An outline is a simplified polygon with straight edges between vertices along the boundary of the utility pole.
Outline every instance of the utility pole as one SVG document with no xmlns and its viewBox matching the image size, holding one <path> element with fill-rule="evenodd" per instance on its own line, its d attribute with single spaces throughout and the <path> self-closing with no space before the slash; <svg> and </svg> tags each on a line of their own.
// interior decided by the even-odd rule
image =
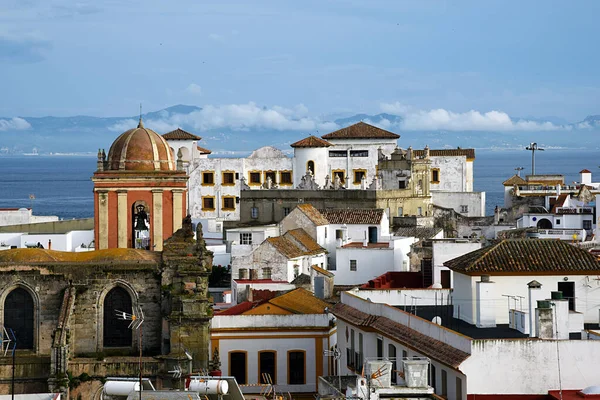
<svg viewBox="0 0 600 400">
<path fill-rule="evenodd" d="M 544 151 L 544 149 L 543 148 L 539 148 L 537 143 L 536 142 L 532 142 L 526 149 L 532 152 L 532 175 L 535 175 L 535 151 Z"/>
<path fill-rule="evenodd" d="M 17 339 L 13 329 L 4 327 L 0 333 L 1 337 L 1 342 L 2 350 L 5 357 L 9 349 L 13 350 L 12 351 L 12 367 L 11 390 L 11 399 L 14 400 L 15 392 L 15 373 L 16 353 Z"/>
<path fill-rule="evenodd" d="M 142 342 L 143 336 L 141 327 L 144 321 L 144 315 L 141 306 L 136 306 L 135 314 L 131 314 L 123 311 L 115 310 L 117 317 L 122 320 L 126 320 L 131 321 L 128 327 L 129 329 L 138 330 L 139 334 L 138 345 L 139 343 L 139 400 L 142 400 L 142 383 L 143 379 L 142 370 Z"/>
</svg>

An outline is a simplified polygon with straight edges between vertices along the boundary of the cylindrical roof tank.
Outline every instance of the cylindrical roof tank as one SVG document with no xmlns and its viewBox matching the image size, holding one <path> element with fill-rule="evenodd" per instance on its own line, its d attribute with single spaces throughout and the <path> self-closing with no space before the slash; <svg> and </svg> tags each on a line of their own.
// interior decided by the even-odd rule
<svg viewBox="0 0 600 400">
<path fill-rule="evenodd" d="M 108 396 L 128 396 L 131 392 L 135 391 L 139 391 L 139 382 L 133 381 L 107 381 L 104 385 L 104 394 Z"/>
<path fill-rule="evenodd" d="M 189 391 L 197 392 L 203 394 L 213 394 L 222 395 L 227 394 L 229 389 L 227 381 L 218 379 L 212 380 L 191 380 L 189 387 Z"/>
</svg>

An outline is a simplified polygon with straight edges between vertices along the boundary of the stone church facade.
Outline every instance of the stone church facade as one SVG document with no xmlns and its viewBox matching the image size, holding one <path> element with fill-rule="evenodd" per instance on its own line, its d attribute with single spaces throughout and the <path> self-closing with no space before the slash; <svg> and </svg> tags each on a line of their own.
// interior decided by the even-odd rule
<svg viewBox="0 0 600 400">
<path fill-rule="evenodd" d="M 95 176 L 96 222 L 96 243 L 104 243 L 100 250 L 79 253 L 63 252 L 44 249 L 13 249 L 0 252 L 0 328 L 14 332 L 16 339 L 14 378 L 11 351 L 0 353 L 0 394 L 9 394 L 14 383 L 15 393 L 61 392 L 72 398 L 91 395 L 101 387 L 104 379 L 111 376 L 136 377 L 140 372 L 160 387 L 178 387 L 180 379 L 172 379 L 169 372 L 179 366 L 184 374 L 209 368 L 209 329 L 212 311 L 208 290 L 208 279 L 212 266 L 212 253 L 206 249 L 200 224 L 194 233 L 191 217 L 182 218 L 181 213 L 185 209 L 186 173 L 175 168 L 173 153 L 156 151 L 156 146 L 165 146 L 159 134 L 144 128 L 141 121 L 138 128 L 125 133 L 131 140 L 119 151 L 111 151 L 107 161 L 102 150 L 99 155 L 98 172 Z M 138 318 L 143 314 L 143 322 L 138 329 L 119 317 L 123 312 Z M 142 230 L 152 246 L 136 246 L 133 230 Z M 102 205 L 101 200 L 104 190 L 114 194 L 114 200 Z M 136 216 L 136 212 L 145 212 L 144 218 Z M 120 144 L 118 137 L 112 148 Z"/>
</svg>

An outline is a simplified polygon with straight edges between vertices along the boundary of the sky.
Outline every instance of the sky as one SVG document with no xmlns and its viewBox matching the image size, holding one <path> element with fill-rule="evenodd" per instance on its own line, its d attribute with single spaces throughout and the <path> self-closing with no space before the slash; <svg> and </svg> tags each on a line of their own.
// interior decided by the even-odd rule
<svg viewBox="0 0 600 400">
<path fill-rule="evenodd" d="M 0 124 L 22 124 L 21 116 L 134 116 L 142 103 L 145 111 L 153 111 L 177 104 L 200 105 L 211 122 L 231 118 L 259 118 L 265 114 L 286 119 L 326 120 L 354 113 L 391 113 L 405 116 L 416 127 L 432 129 L 482 127 L 516 129 L 508 116 L 524 118 L 522 129 L 545 129 L 557 124 L 582 121 L 587 115 L 600 114 L 600 53 L 598 49 L 600 4 L 597 0 L 581 1 L 404 1 L 306 0 L 302 1 L 156 0 L 2 0 L 0 8 L 0 89 Z"/>
</svg>

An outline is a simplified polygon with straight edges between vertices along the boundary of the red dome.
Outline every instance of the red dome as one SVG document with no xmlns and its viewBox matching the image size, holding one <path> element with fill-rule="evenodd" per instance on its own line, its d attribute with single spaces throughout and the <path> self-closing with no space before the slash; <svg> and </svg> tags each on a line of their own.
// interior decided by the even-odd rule
<svg viewBox="0 0 600 400">
<path fill-rule="evenodd" d="M 110 148 L 107 159 L 107 170 L 142 171 L 176 171 L 174 157 L 168 144 L 164 138 L 152 130 L 144 127 L 141 118 L 138 127 L 127 131 L 120 135 L 113 143 Z"/>
</svg>

